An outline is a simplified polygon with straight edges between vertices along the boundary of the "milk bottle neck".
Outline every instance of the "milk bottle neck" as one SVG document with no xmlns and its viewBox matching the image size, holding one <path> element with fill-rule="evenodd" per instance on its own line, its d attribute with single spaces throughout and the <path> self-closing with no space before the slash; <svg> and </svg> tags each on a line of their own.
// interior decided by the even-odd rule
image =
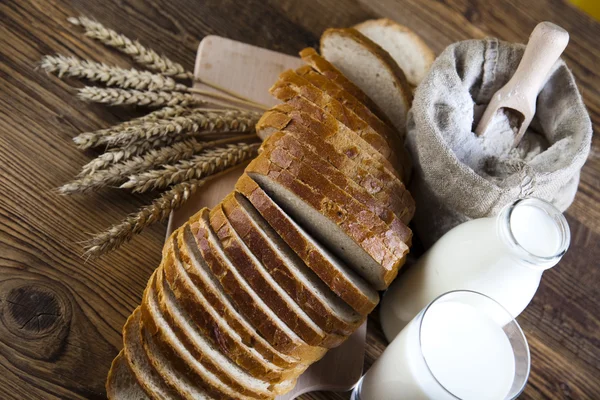
<svg viewBox="0 0 600 400">
<path fill-rule="evenodd" d="M 516 201 L 506 206 L 496 218 L 496 227 L 499 238 L 508 249 L 512 257 L 518 259 L 520 263 L 532 268 L 542 271 L 550 268 L 557 264 L 568 249 L 570 242 L 570 230 L 567 222 L 562 213 L 551 204 L 543 200 L 535 198 L 525 198 Z"/>
</svg>

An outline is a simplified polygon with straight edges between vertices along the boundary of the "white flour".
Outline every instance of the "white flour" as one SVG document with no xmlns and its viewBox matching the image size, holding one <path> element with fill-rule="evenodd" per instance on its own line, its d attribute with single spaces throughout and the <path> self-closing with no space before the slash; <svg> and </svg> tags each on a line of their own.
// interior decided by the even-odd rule
<svg viewBox="0 0 600 400">
<path fill-rule="evenodd" d="M 499 112 L 494 118 L 486 133 L 479 138 L 473 131 L 470 135 L 460 137 L 454 136 L 450 133 L 447 137 L 448 143 L 460 161 L 472 168 L 479 175 L 489 180 L 502 179 L 514 173 L 517 166 L 530 161 L 549 147 L 548 141 L 540 134 L 530 127 L 525 134 L 517 147 L 513 148 L 515 134 L 513 129 L 515 124 L 511 124 L 506 113 Z M 486 106 L 481 105 L 474 105 L 474 121 L 478 122 Z M 473 129 L 477 126 L 473 123 Z"/>
</svg>

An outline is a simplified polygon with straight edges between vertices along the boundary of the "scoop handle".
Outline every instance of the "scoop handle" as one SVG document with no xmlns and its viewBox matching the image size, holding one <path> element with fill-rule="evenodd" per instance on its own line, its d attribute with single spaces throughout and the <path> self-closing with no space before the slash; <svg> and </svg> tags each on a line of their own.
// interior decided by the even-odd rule
<svg viewBox="0 0 600 400">
<path fill-rule="evenodd" d="M 549 22 L 541 22 L 534 29 L 530 36 L 528 43 L 521 61 L 515 73 L 505 87 L 515 90 L 532 106 L 531 111 L 535 113 L 535 102 L 545 80 L 555 63 L 559 58 L 565 49 L 569 41 L 569 35 L 567 31 L 559 26 Z"/>
</svg>

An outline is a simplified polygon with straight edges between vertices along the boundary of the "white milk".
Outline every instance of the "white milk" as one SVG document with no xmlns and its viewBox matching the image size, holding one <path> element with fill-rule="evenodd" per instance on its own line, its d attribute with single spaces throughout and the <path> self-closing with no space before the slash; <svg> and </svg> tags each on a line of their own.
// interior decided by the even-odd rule
<svg viewBox="0 0 600 400">
<path fill-rule="evenodd" d="M 561 213 L 548 203 L 535 199 L 526 199 L 509 206 L 497 217 L 472 220 L 458 226 L 447 233 L 437 242 L 412 266 L 392 284 L 384 296 L 381 305 L 381 322 L 386 337 L 391 341 L 410 320 L 436 297 L 448 291 L 464 289 L 476 291 L 488 295 L 504 306 L 514 318 L 518 316 L 530 302 L 538 288 L 543 271 L 557 263 L 565 252 L 570 240 L 568 225 Z"/>
<path fill-rule="evenodd" d="M 419 324 L 422 318 L 415 318 L 391 343 L 367 373 L 360 384 L 360 400 L 392 400 L 403 399 L 418 400 L 422 399 L 453 400 L 457 397 L 464 400 L 480 400 L 505 399 L 510 391 L 515 374 L 515 356 L 511 345 L 501 326 L 481 310 L 465 303 L 454 301 L 434 303 L 424 314 L 419 345 Z"/>
</svg>

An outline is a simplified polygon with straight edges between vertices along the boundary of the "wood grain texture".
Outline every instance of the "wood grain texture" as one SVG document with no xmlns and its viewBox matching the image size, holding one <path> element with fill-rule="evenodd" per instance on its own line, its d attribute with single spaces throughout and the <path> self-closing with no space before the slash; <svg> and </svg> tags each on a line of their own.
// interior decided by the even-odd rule
<svg viewBox="0 0 600 400">
<path fill-rule="evenodd" d="M 386 15 L 418 32 L 437 53 L 454 41 L 491 35 L 510 41 L 525 42 L 536 23 L 547 19 L 568 29 L 572 37 L 564 57 L 573 71 L 595 126 L 600 122 L 600 53 L 597 48 L 600 24 L 561 0 L 512 1 L 454 0 L 357 1 L 353 0 L 213 0 L 209 1 L 107 0 L 103 1 L 7 0 L 0 4 L 0 399 L 104 398 L 104 380 L 111 361 L 121 347 L 120 331 L 126 317 L 139 302 L 147 279 L 159 262 L 165 226 L 154 226 L 128 246 L 98 261 L 82 260 L 80 242 L 151 200 L 149 196 L 134 196 L 111 189 L 89 196 L 60 197 L 54 189 L 71 178 L 92 154 L 80 153 L 70 141 L 80 131 L 99 129 L 139 114 L 139 110 L 102 107 L 79 102 L 68 85 L 35 69 L 43 54 L 61 53 L 129 67 L 128 59 L 84 37 L 65 18 L 82 14 L 93 17 L 192 69 L 198 43 L 204 35 L 215 34 L 289 54 L 316 43 L 322 31 L 329 26 L 348 26 L 369 18 Z M 559 265 L 544 275 L 538 295 L 519 319 L 529 339 L 533 362 L 530 380 L 522 399 L 600 399 L 600 213 L 600 141 L 594 134 L 592 153 L 582 172 L 579 192 L 567 215 L 572 231 L 572 247 Z M 369 325 L 366 369 L 377 358 L 386 345 L 375 312 Z M 313 393 L 303 399 L 348 399 L 348 393 Z"/>
</svg>

